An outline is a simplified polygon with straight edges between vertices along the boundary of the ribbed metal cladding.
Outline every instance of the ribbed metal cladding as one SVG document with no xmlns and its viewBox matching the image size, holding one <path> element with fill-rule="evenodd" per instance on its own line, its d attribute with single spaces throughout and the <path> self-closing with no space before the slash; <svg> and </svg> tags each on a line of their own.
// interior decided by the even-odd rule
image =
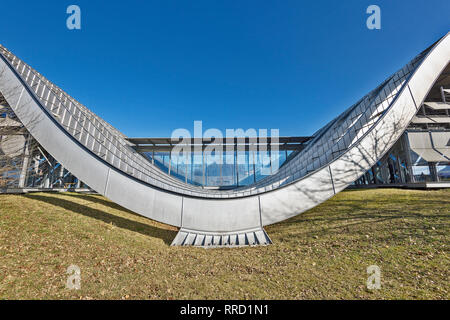
<svg viewBox="0 0 450 320">
<path fill-rule="evenodd" d="M 136 179 L 166 190 L 192 196 L 211 198 L 231 198 L 254 195 L 275 189 L 285 185 L 293 183 L 337 158 L 358 141 L 385 112 L 406 80 L 419 64 L 428 51 L 424 51 L 401 69 L 391 76 L 379 86 L 314 135 L 306 148 L 276 173 L 253 184 L 230 190 L 211 190 L 187 184 L 163 172 L 133 149 L 127 137 L 44 77 L 5 48 L 0 45 L 0 51 L 10 62 L 16 71 L 34 92 L 37 97 L 50 113 L 64 128 L 71 135 L 92 152 L 113 166 Z"/>
</svg>

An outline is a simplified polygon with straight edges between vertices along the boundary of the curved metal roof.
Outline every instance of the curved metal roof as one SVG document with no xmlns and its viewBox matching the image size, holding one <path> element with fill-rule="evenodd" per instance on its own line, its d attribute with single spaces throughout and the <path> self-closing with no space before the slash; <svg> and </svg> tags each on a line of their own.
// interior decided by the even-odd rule
<svg viewBox="0 0 450 320">
<path fill-rule="evenodd" d="M 6 49 L 0 46 L 0 91 L 23 124 L 38 142 L 56 159 L 75 175 L 97 191 L 123 206 L 150 218 L 183 228 L 175 240 L 175 244 L 240 244 L 239 237 L 247 244 L 271 242 L 261 227 L 294 216 L 324 201 L 343 189 L 358 178 L 389 150 L 405 129 L 450 58 L 450 36 L 448 34 L 389 77 L 379 86 L 324 127 L 315 133 L 305 148 L 275 174 L 251 185 L 231 190 L 210 190 L 187 184 L 166 174 L 150 163 L 133 148 L 133 142 Z"/>
</svg>

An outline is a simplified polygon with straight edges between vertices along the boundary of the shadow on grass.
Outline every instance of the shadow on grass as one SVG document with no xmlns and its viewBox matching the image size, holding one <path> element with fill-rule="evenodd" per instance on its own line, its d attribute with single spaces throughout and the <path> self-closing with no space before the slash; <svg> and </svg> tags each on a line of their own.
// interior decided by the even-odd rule
<svg viewBox="0 0 450 320">
<path fill-rule="evenodd" d="M 63 199 L 59 196 L 53 196 L 49 195 L 43 196 L 35 194 L 22 195 L 29 199 L 40 201 L 63 208 L 70 211 L 92 218 L 102 221 L 109 224 L 111 223 L 118 227 L 142 234 L 146 236 L 162 239 L 169 246 L 177 233 L 177 231 L 168 230 L 145 224 L 118 216 L 71 201 Z M 105 200 L 99 199 L 95 197 L 89 197 L 89 201 L 95 201 L 115 209 L 125 210 L 121 207 L 113 204 Z M 125 209 L 126 213 L 130 211 Z"/>
<path fill-rule="evenodd" d="M 86 201 L 93 202 L 114 209 L 123 211 L 135 216 L 142 217 L 142 216 L 113 202 L 106 199 L 102 198 L 104 196 L 98 195 L 87 194 L 75 193 L 63 193 L 63 195 L 85 200 Z"/>
<path fill-rule="evenodd" d="M 341 234 L 347 232 L 361 232 L 361 228 L 356 231 L 349 231 L 348 228 L 360 226 L 369 226 L 373 228 L 377 224 L 381 224 L 388 221 L 394 221 L 408 218 L 413 225 L 403 226 L 397 224 L 395 228 L 403 233 L 405 237 L 410 235 L 425 240 L 432 240 L 430 234 L 421 234 L 416 231 L 430 229 L 432 225 L 440 230 L 444 230 L 448 225 L 450 215 L 446 213 L 429 214 L 420 212 L 423 208 L 419 207 L 410 212 L 406 212 L 399 208 L 394 208 L 382 209 L 385 207 L 375 208 L 368 208 L 357 204 L 350 206 L 345 206 L 345 211 L 339 212 L 339 210 L 334 214 L 314 214 L 314 216 L 306 216 L 300 215 L 279 223 L 271 231 L 279 233 L 283 227 L 292 226 L 296 226 L 299 228 L 298 235 L 322 236 L 328 234 L 336 233 Z M 436 203 L 432 201 L 420 201 L 422 206 L 433 205 L 436 209 Z M 435 236 L 445 236 L 445 231 L 433 231 Z M 376 230 L 378 233 L 383 232 L 388 232 L 389 226 L 380 227 L 385 229 Z M 338 222 L 340 225 L 333 225 Z M 282 228 L 277 230 L 278 226 Z M 428 220 L 427 224 L 423 223 Z M 320 226 L 319 230 L 316 226 Z"/>
</svg>

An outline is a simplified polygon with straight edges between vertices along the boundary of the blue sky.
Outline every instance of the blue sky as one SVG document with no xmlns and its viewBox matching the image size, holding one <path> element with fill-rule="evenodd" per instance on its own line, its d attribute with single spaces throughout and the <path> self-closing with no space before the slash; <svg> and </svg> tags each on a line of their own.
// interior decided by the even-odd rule
<svg viewBox="0 0 450 320">
<path fill-rule="evenodd" d="M 203 128 L 257 128 L 280 128 L 280 135 L 310 135 L 356 101 L 416 55 L 450 30 L 450 0 L 406 1 L 368 1 L 360 0 L 332 1 L 210 1 L 60 1 L 43 1 L 11 1 L 4 5 L 0 28 L 0 42 L 10 50 L 128 136 L 169 136 L 175 128 L 193 129 L 193 120 L 203 120 Z M 67 30 L 66 25 L 66 9 L 71 3 L 81 7 L 81 30 Z M 366 26 L 366 7 L 376 3 L 381 9 L 381 30 L 369 30 Z"/>
</svg>

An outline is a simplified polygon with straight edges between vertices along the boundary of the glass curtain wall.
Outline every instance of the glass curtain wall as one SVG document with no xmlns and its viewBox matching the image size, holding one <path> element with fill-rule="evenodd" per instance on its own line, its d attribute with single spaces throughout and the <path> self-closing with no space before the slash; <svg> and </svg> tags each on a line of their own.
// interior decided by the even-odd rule
<svg viewBox="0 0 450 320">
<path fill-rule="evenodd" d="M 231 188 L 241 186 L 249 185 L 256 182 L 265 177 L 277 172 L 288 158 L 292 151 L 279 151 L 275 152 L 265 151 L 236 151 L 232 152 L 224 150 L 221 154 L 216 154 L 216 150 L 209 153 L 201 152 L 191 152 L 189 156 L 191 160 L 187 161 L 183 156 L 168 152 L 149 152 L 143 153 L 147 158 L 166 173 L 177 178 L 181 181 L 195 185 L 207 187 L 216 187 Z"/>
<path fill-rule="evenodd" d="M 450 162 L 434 162 L 428 161 L 412 150 L 408 148 L 406 140 L 406 135 L 404 134 L 389 152 L 359 179 L 353 185 L 360 186 L 374 184 L 378 185 L 389 184 L 426 183 L 424 182 L 443 182 L 450 181 Z"/>
</svg>

